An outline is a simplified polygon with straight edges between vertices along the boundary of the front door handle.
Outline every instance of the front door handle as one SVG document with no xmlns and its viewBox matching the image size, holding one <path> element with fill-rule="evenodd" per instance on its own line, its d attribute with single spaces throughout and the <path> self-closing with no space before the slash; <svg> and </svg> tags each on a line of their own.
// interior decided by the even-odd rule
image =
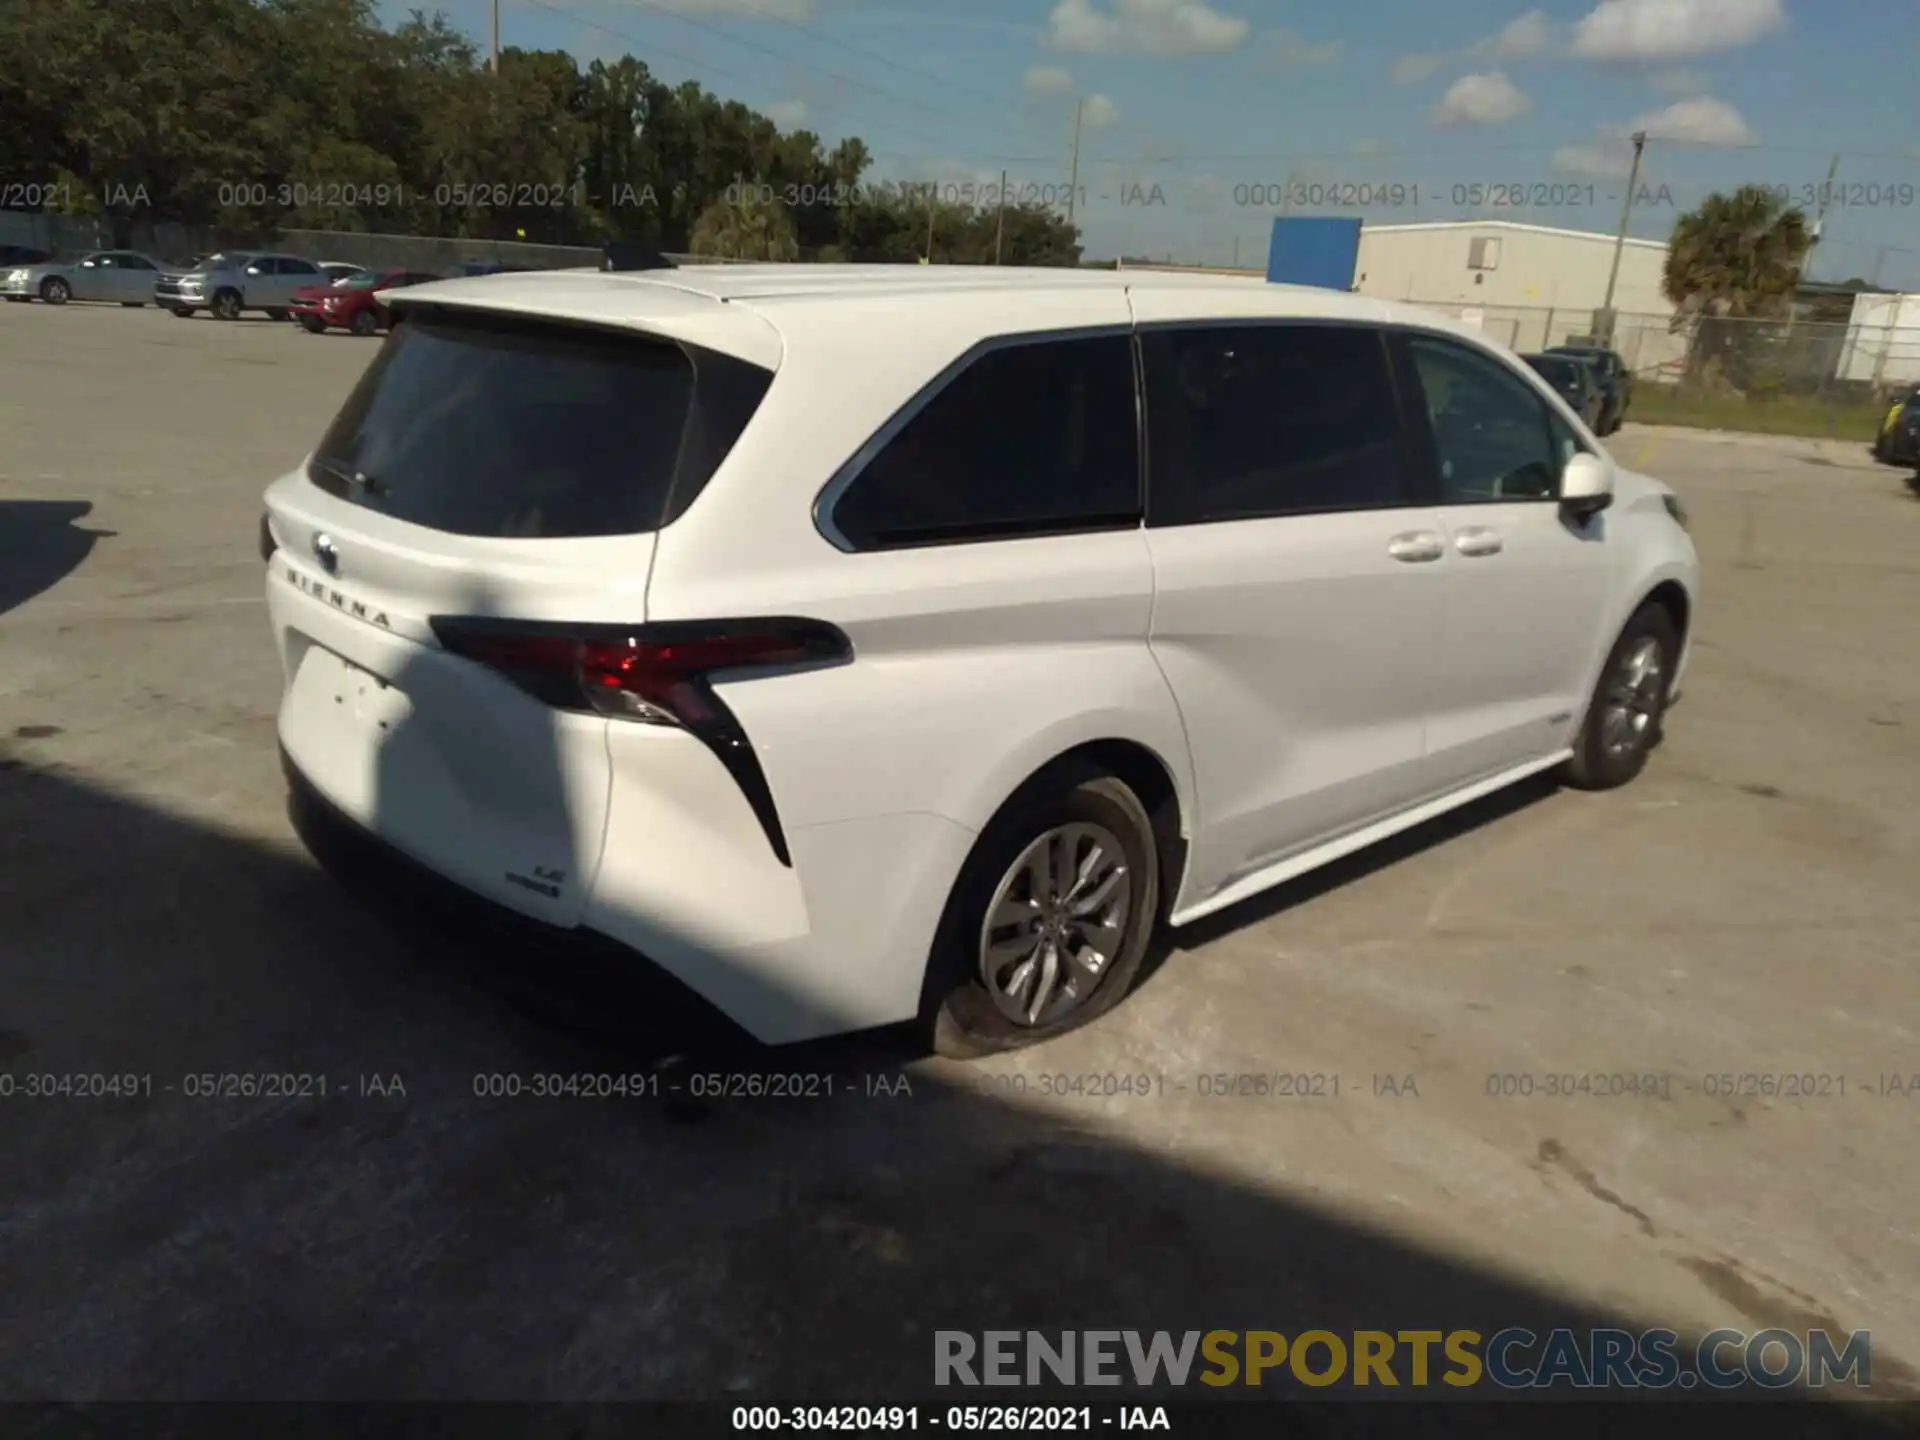
<svg viewBox="0 0 1920 1440">
<path fill-rule="evenodd" d="M 1455 547 L 1461 555 L 1469 557 L 1482 557 L 1499 553 L 1503 548 L 1503 541 L 1498 532 L 1486 527 L 1468 527 L 1457 532 L 1454 539 Z"/>
<path fill-rule="evenodd" d="M 1409 563 L 1431 562 L 1440 559 L 1444 549 L 1441 537 L 1437 533 L 1429 531 L 1413 531 L 1394 536 L 1389 544 L 1388 553 L 1397 560 Z"/>
</svg>

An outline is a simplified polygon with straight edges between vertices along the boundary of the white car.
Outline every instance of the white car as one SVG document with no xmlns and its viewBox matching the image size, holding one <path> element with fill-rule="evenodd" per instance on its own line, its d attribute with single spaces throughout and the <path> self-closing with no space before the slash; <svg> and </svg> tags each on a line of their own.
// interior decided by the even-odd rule
<svg viewBox="0 0 1920 1440">
<path fill-rule="evenodd" d="M 1352 295 L 1207 276 L 1002 268 L 746 265 L 632 273 L 548 272 L 430 283 L 393 295 L 399 325 L 307 463 L 270 486 L 262 536 L 272 630 L 285 667 L 278 730 L 296 804 L 536 921 L 597 932 L 656 962 L 764 1043 L 916 1021 L 943 1054 L 979 1054 L 1053 1036 L 1111 1008 L 1133 981 L 1158 921 L 1178 927 L 1539 771 L 1606 788 L 1640 772 L 1685 669 L 1700 574 L 1674 492 L 1621 468 L 1549 387 L 1510 354 L 1434 313 Z"/>
</svg>

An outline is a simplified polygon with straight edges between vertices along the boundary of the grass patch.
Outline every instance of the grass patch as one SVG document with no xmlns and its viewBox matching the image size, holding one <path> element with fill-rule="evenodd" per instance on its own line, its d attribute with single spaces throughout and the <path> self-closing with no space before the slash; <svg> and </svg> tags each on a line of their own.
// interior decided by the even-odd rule
<svg viewBox="0 0 1920 1440">
<path fill-rule="evenodd" d="M 1816 397 L 1789 397 L 1764 401 L 1710 394 L 1685 395 L 1666 387 L 1645 386 L 1635 389 L 1628 418 L 1640 423 L 1841 440 L 1869 444 L 1873 443 L 1888 406 L 1824 401 Z"/>
</svg>

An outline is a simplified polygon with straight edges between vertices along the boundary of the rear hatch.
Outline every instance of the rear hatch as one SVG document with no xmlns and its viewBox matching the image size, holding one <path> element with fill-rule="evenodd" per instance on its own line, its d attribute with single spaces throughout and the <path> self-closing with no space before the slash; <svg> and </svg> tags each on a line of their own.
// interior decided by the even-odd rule
<svg viewBox="0 0 1920 1440">
<path fill-rule="evenodd" d="M 268 599 L 286 679 L 278 728 L 288 759 L 326 800 L 387 842 L 481 894 L 559 925 L 577 924 L 597 866 L 609 795 L 608 718 L 583 691 L 580 644 L 642 625 L 655 533 L 691 502 L 757 408 L 772 372 L 726 354 L 632 328 L 606 329 L 461 307 L 409 308 L 307 463 L 267 491 Z M 537 645 L 501 641 L 534 632 Z"/>
</svg>

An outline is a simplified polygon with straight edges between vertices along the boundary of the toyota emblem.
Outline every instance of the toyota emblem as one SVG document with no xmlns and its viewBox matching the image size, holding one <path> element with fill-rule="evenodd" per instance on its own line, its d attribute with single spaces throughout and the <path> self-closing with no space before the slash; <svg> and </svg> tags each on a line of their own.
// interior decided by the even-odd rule
<svg viewBox="0 0 1920 1440">
<path fill-rule="evenodd" d="M 330 575 L 337 575 L 339 566 L 339 552 L 337 546 L 330 536 L 320 533 L 315 536 L 312 543 L 313 553 L 324 570 Z"/>
</svg>

